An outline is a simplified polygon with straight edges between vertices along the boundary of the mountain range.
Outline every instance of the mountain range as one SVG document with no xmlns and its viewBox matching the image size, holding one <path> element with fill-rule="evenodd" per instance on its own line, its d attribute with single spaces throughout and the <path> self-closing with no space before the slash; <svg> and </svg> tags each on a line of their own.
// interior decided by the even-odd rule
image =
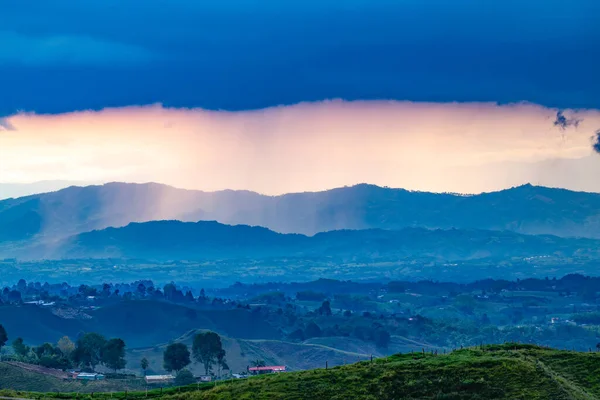
<svg viewBox="0 0 600 400">
<path fill-rule="evenodd" d="M 570 236 L 600 238 L 600 194 L 525 185 L 497 192 L 468 195 L 415 192 L 363 184 L 320 192 L 286 194 L 279 196 L 267 196 L 252 192 L 230 190 L 211 192 L 178 189 L 160 184 L 109 183 L 104 185 L 66 188 L 58 191 L 0 201 L 0 242 L 16 242 L 34 239 L 40 241 L 64 238 L 93 230 L 125 226 L 132 222 L 144 222 L 156 220 L 178 220 L 192 222 L 203 220 L 214 220 L 226 224 L 260 226 L 282 233 L 298 233 L 310 235 L 325 231 L 349 229 L 386 229 L 397 230 L 409 227 L 419 227 L 431 229 L 465 229 L 506 230 L 524 234 L 548 234 L 566 237 Z"/>
<path fill-rule="evenodd" d="M 153 221 L 144 223 L 132 223 L 122 228 L 109 228 L 75 235 L 57 244 L 27 248 L 22 257 L 51 258 L 119 258 L 161 260 L 185 260 L 238 259 L 242 258 L 261 259 L 276 257 L 328 258 L 334 260 L 372 260 L 433 259 L 442 261 L 516 257 L 553 256 L 565 257 L 588 256 L 596 258 L 600 257 L 600 240 L 583 238 L 563 238 L 547 235 L 524 235 L 508 231 L 492 231 L 488 230 L 404 228 L 399 230 L 386 230 L 378 229 L 329 231 L 311 236 L 296 234 L 282 234 L 263 228 L 243 225 L 231 226 L 212 221 L 189 222 L 173 221 Z"/>
</svg>

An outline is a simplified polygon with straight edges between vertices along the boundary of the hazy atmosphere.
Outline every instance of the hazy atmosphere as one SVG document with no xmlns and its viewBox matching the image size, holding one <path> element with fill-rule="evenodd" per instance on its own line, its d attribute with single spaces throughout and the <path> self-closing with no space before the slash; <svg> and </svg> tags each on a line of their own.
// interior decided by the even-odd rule
<svg viewBox="0 0 600 400">
<path fill-rule="evenodd" d="M 483 399 L 600 400 L 600 0 L 128 0 L 0 0 L 0 400 L 114 400 L 312 400 Z"/>
<path fill-rule="evenodd" d="M 12 129 L 0 133 L 0 145 L 3 150 L 0 173 L 5 182 L 33 182 L 46 180 L 160 182 L 184 188 L 207 190 L 246 189 L 268 194 L 322 190 L 364 182 L 423 191 L 477 193 L 529 183 L 580 190 L 600 191 L 596 172 L 600 166 L 600 157 L 592 157 L 593 132 L 600 126 L 600 112 L 596 110 L 560 110 L 562 118 L 577 123 L 556 125 L 558 110 L 526 103 L 503 105 L 488 103 L 423 103 L 388 101 L 353 101 L 334 100 L 257 110 L 231 112 L 165 108 L 160 105 L 118 108 L 51 115 L 23 113 L 5 119 L 5 124 Z"/>
</svg>

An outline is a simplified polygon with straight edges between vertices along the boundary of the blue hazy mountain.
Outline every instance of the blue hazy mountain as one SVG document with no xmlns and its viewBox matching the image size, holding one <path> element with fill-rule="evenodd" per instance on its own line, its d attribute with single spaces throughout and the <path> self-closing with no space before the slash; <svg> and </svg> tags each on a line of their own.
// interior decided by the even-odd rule
<svg viewBox="0 0 600 400">
<path fill-rule="evenodd" d="M 470 196 L 409 191 L 364 184 L 319 192 L 286 194 L 281 196 L 267 196 L 247 191 L 231 191 L 207 192 L 177 189 L 169 186 L 151 183 L 145 184 L 112 183 L 99 186 L 71 187 L 54 192 L 0 201 L 0 241 L 22 241 L 34 238 L 54 240 L 97 229 L 124 226 L 132 222 L 145 222 L 155 220 L 179 220 L 183 221 L 214 220 L 222 223 L 262 226 L 281 233 L 300 233 L 310 235 L 320 232 L 344 229 L 401 229 L 407 227 L 501 230 L 507 230 L 525 234 L 550 234 L 560 236 L 576 236 L 600 238 L 600 194 L 579 192 L 528 185 L 521 186 L 501 191 Z"/>
<path fill-rule="evenodd" d="M 406 228 L 399 230 L 385 230 L 379 229 L 331 231 L 309 236 L 298 234 L 280 234 L 262 227 L 253 227 L 245 225 L 226 225 L 211 221 L 201 221 L 196 223 L 176 221 L 154 221 L 143 223 L 132 223 L 122 228 L 110 228 L 80 234 L 70 238 L 57 249 L 53 250 L 53 257 L 82 258 L 105 258 L 114 257 L 168 260 L 183 259 L 218 259 L 286 257 L 318 257 L 345 258 L 368 257 L 369 259 L 432 258 L 447 260 L 461 260 L 485 258 L 502 258 L 553 255 L 568 257 L 579 255 L 599 256 L 600 252 L 600 239 L 564 238 L 546 235 L 524 235 L 508 231 L 489 231 L 483 230 Z"/>
</svg>

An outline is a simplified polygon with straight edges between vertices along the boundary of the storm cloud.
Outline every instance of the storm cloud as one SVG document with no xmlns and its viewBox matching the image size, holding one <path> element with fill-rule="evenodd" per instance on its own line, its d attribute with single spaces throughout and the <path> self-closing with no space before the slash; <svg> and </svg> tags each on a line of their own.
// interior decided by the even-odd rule
<svg viewBox="0 0 600 400">
<path fill-rule="evenodd" d="M 506 103 L 526 101 L 558 108 L 600 108 L 600 75 L 595 71 L 600 62 L 600 25 L 596 22 L 600 11 L 600 2 L 593 0 L 572 0 L 567 7 L 561 1 L 535 0 L 528 1 L 432 0 L 391 1 L 387 0 L 292 0 L 288 1 L 194 0 L 137 0 L 125 3 L 120 0 L 57 1 L 33 0 L 6 2 L 0 14 L 0 88 L 0 116 L 12 115 L 20 110 L 47 113 L 161 103 L 169 107 L 238 110 L 254 109 L 335 98 L 351 100 L 474 101 Z"/>
</svg>

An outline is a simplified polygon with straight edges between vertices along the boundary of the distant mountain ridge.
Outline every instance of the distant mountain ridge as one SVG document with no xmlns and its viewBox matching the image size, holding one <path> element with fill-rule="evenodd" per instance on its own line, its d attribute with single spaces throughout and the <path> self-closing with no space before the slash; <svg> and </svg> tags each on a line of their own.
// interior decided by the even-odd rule
<svg viewBox="0 0 600 400">
<path fill-rule="evenodd" d="M 20 197 L 59 190 L 76 185 L 88 185 L 97 183 L 99 182 L 85 182 L 77 181 L 55 180 L 49 180 L 47 181 L 41 181 L 29 183 L 8 183 L 0 182 L 0 200 Z"/>
<path fill-rule="evenodd" d="M 111 228 L 84 233 L 70 238 L 58 248 L 52 248 L 52 252 L 42 252 L 43 258 L 133 258 L 167 260 L 185 260 L 288 257 L 327 257 L 332 259 L 357 260 L 361 259 L 396 260 L 408 258 L 425 258 L 441 260 L 465 260 L 487 258 L 503 258 L 554 255 L 569 257 L 583 255 L 600 257 L 600 239 L 564 238 L 545 235 L 536 236 L 519 234 L 508 231 L 460 230 L 430 230 L 423 228 L 406 228 L 399 230 L 385 230 L 377 229 L 332 231 L 310 236 L 298 234 L 280 234 L 262 227 L 254 227 L 243 225 L 234 226 L 205 221 L 195 223 L 175 221 L 154 221 L 143 223 L 133 223 L 121 228 Z"/>
<path fill-rule="evenodd" d="M 296 193 L 277 196 L 267 196 L 247 191 L 231 191 L 207 192 L 179 189 L 155 183 L 141 184 L 111 183 L 99 186 L 71 187 L 54 192 L 0 201 L 0 242 L 21 241 L 37 238 L 53 240 L 97 229 L 124 226 L 132 222 L 143 222 L 155 220 L 178 220 L 185 221 L 214 220 L 227 224 L 241 224 L 265 227 L 278 232 L 308 234 L 341 229 L 401 229 L 406 227 L 505 230 L 526 234 L 546 234 L 600 238 L 600 194 L 580 192 L 527 185 L 501 191 L 468 196 L 409 191 L 402 189 L 393 189 L 364 184 L 311 193 Z"/>
</svg>

